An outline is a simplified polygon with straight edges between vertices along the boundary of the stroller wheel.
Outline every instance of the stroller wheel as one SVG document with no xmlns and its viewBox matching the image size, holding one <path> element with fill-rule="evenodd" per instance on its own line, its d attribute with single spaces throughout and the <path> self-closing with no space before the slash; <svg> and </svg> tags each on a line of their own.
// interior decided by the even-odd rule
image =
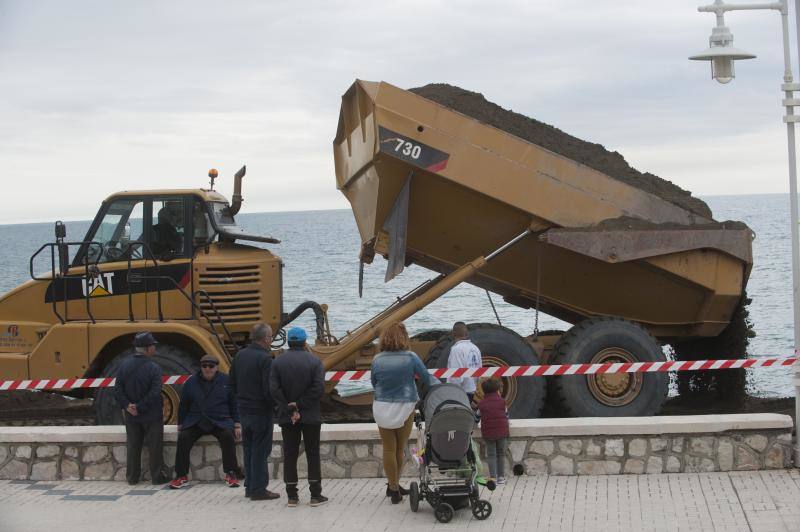
<svg viewBox="0 0 800 532">
<path fill-rule="evenodd" d="M 435 516 L 438 521 L 442 523 L 447 523 L 451 521 L 454 515 L 454 509 L 449 503 L 443 502 L 436 507 L 435 512 Z"/>
<path fill-rule="evenodd" d="M 417 512 L 419 508 L 420 496 L 419 490 L 417 482 L 411 482 L 409 491 L 409 495 L 410 507 L 413 512 Z"/>
<path fill-rule="evenodd" d="M 478 520 L 484 520 L 488 518 L 492 512 L 492 507 L 489 501 L 480 499 L 473 505 L 472 510 L 473 516 Z"/>
</svg>

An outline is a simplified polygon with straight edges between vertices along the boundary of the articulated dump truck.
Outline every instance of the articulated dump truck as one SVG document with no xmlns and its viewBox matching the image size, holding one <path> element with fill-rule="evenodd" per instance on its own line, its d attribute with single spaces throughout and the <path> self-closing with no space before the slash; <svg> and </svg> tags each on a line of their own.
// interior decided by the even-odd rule
<svg viewBox="0 0 800 532">
<path fill-rule="evenodd" d="M 664 361 L 663 344 L 688 345 L 723 336 L 740 307 L 751 266 L 752 233 L 743 223 L 716 223 L 703 203 L 685 194 L 663 193 L 664 185 L 649 175 L 650 191 L 630 175 L 610 175 L 594 168 L 600 166 L 542 147 L 562 133 L 554 129 L 535 143 L 491 125 L 491 120 L 460 113 L 425 96 L 383 83 L 356 81 L 343 97 L 334 150 L 337 186 L 350 201 L 361 238 L 360 260 L 367 265 L 379 254 L 387 259 L 387 281 L 414 263 L 438 274 L 338 340 L 329 332 L 328 307 L 309 300 L 287 314 L 282 305 L 281 257 L 272 252 L 279 240 L 245 233 L 234 221 L 242 203 L 241 185 L 245 168 L 235 175 L 232 203 L 214 189 L 215 170 L 211 172 L 211 189 L 158 190 L 116 193 L 105 200 L 83 241 L 67 241 L 63 225 L 56 223 L 56 242 L 43 245 L 31 261 L 31 280 L 0 298 L 0 377 L 5 378 L 54 378 L 114 376 L 123 358 L 132 355 L 131 339 L 138 330 L 153 330 L 160 342 L 156 359 L 166 375 L 194 372 L 203 353 L 217 354 L 225 371 L 254 324 L 264 321 L 276 330 L 276 353 L 279 357 L 283 329 L 307 309 L 316 315 L 316 338 L 312 349 L 328 369 L 366 369 L 377 350 L 375 340 L 390 323 L 408 318 L 460 283 L 467 282 L 495 293 L 514 305 L 555 316 L 573 325 L 568 331 L 535 331 L 526 337 L 497 324 L 469 324 L 471 338 L 481 349 L 485 365 L 520 365 L 546 363 Z M 537 417 L 546 403 L 564 416 L 652 415 L 660 411 L 669 385 L 665 374 L 612 375 L 503 378 L 502 392 L 513 418 Z M 411 347 L 431 367 L 445 367 L 452 339 L 445 330 L 414 336 Z M 98 423 L 120 423 L 122 414 L 106 388 L 94 395 Z M 164 386 L 164 421 L 175 423 L 180 387 Z M 346 412 L 352 406 L 369 404 L 371 396 L 340 397 L 330 383 L 330 404 Z M 43 260 L 50 272 L 34 271 Z"/>
</svg>

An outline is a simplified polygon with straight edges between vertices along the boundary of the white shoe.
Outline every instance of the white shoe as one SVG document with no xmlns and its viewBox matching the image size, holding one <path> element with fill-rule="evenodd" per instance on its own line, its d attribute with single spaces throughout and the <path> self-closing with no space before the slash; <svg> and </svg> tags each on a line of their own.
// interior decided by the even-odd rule
<svg viewBox="0 0 800 532">
<path fill-rule="evenodd" d="M 496 484 L 501 485 L 507 484 L 506 483 L 506 478 L 504 477 L 499 477 L 496 482 Z"/>
</svg>

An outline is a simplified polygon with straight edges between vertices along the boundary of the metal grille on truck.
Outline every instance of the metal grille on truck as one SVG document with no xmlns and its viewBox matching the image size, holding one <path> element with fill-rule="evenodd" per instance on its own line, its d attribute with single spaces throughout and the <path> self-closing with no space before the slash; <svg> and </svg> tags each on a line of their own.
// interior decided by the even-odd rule
<svg viewBox="0 0 800 532">
<path fill-rule="evenodd" d="M 198 288 L 208 293 L 216 311 L 203 296 L 198 296 L 198 303 L 215 324 L 219 323 L 220 316 L 226 324 L 261 321 L 260 278 L 260 268 L 256 265 L 251 266 L 219 267 L 208 267 L 199 274 Z"/>
</svg>

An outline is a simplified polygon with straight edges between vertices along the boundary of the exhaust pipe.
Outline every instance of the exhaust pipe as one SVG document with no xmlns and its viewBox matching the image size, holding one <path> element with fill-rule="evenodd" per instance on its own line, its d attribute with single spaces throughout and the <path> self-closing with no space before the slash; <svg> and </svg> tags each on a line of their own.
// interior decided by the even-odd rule
<svg viewBox="0 0 800 532">
<path fill-rule="evenodd" d="M 243 199 L 241 192 L 241 184 L 246 172 L 246 164 L 234 176 L 234 188 L 230 210 L 230 214 L 233 216 L 239 212 Z"/>
</svg>

